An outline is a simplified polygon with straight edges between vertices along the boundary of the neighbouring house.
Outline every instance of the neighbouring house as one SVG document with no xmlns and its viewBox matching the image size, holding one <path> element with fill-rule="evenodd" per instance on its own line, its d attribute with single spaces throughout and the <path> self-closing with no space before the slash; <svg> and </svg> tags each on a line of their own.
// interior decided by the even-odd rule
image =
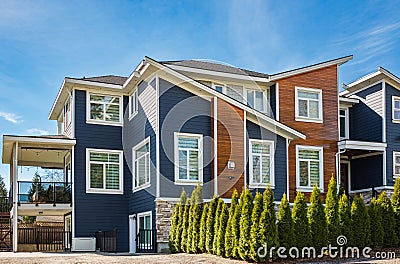
<svg viewBox="0 0 400 264">
<path fill-rule="evenodd" d="M 214 194 L 229 199 L 234 189 L 248 188 L 261 191 L 269 185 L 274 189 L 276 199 L 280 200 L 283 193 L 287 193 L 292 202 L 297 190 L 310 194 L 316 184 L 324 195 L 331 177 L 339 178 L 339 162 L 350 148 L 342 146 L 339 133 L 339 107 L 345 106 L 354 111 L 360 100 L 338 95 L 338 67 L 353 58 L 349 56 L 271 75 L 242 69 L 214 62 L 188 60 L 159 62 L 146 56 L 129 77 L 105 76 L 86 78 L 65 78 L 50 112 L 49 119 L 57 122 L 58 136 L 3 136 L 3 163 L 10 164 L 12 199 L 11 215 L 64 215 L 66 231 L 72 234 L 72 251 L 91 249 L 92 237 L 116 230 L 116 247 L 118 252 L 161 251 L 167 248 L 171 213 L 183 188 L 189 195 L 197 184 L 203 185 L 203 199 L 210 199 Z M 35 183 L 35 190 L 40 191 L 38 197 L 21 192 L 21 183 L 18 179 L 18 166 L 35 166 L 64 169 L 64 181 L 56 183 Z M 17 251 L 18 237 L 13 237 L 13 250 Z M 17 234 L 18 224 L 13 222 L 13 233 Z"/>
</svg>

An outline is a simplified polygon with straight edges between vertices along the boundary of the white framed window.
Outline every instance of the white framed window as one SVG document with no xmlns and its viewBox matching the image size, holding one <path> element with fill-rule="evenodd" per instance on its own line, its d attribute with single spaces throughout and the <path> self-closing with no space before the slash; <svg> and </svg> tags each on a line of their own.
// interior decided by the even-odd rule
<svg viewBox="0 0 400 264">
<path fill-rule="evenodd" d="M 64 126 L 64 130 L 66 130 L 68 129 L 70 125 L 72 120 L 71 113 L 71 102 L 70 98 L 68 98 L 64 106 L 63 112 Z"/>
<path fill-rule="evenodd" d="M 132 152 L 133 156 L 133 190 L 135 191 L 139 189 L 147 188 L 150 184 L 150 138 L 146 138 L 145 140 L 134 147 Z"/>
<path fill-rule="evenodd" d="M 400 122 L 400 97 L 394 96 L 392 96 L 392 122 Z"/>
<path fill-rule="evenodd" d="M 175 149 L 174 153 L 175 171 L 175 184 L 195 184 L 203 182 L 203 135 L 199 134 L 194 134 L 174 132 L 174 143 Z"/>
<path fill-rule="evenodd" d="M 341 108 L 339 111 L 339 125 L 340 139 L 348 139 L 349 137 L 349 115 L 348 117 L 349 109 L 347 108 Z"/>
<path fill-rule="evenodd" d="M 249 168 L 250 180 L 250 188 L 265 187 L 269 184 L 272 189 L 274 186 L 274 142 L 267 140 L 263 140 L 249 139 L 249 162 L 250 170 Z"/>
<path fill-rule="evenodd" d="M 301 87 L 295 87 L 295 111 L 296 121 L 315 122 L 322 123 L 323 119 L 322 96 L 322 90 L 320 89 L 305 88 Z"/>
<path fill-rule="evenodd" d="M 323 147 L 309 146 L 302 146 L 296 145 L 296 177 L 297 189 L 301 191 L 307 192 L 311 192 L 316 184 L 323 193 Z"/>
<path fill-rule="evenodd" d="M 222 93 L 240 102 L 243 102 L 244 100 L 243 86 L 237 85 L 227 85 L 217 84 L 213 83 L 212 85 L 214 89 L 221 93 Z"/>
<path fill-rule="evenodd" d="M 137 228 L 137 233 L 139 233 L 141 242 L 141 246 L 148 246 L 152 244 L 152 232 L 154 232 L 154 230 L 152 230 L 152 214 L 151 210 L 146 212 L 140 213 L 137 214 L 137 223 L 138 221 Z"/>
<path fill-rule="evenodd" d="M 394 151 L 393 154 L 393 176 L 396 177 L 400 177 L 400 152 L 398 152 Z"/>
<path fill-rule="evenodd" d="M 138 89 L 136 89 L 129 97 L 129 119 L 133 118 L 137 113 L 138 111 Z"/>
<path fill-rule="evenodd" d="M 90 123 L 100 124 L 115 125 L 122 125 L 122 97 L 120 96 L 101 94 L 87 92 L 87 122 Z"/>
<path fill-rule="evenodd" d="M 86 169 L 86 193 L 98 193 L 121 194 L 123 193 L 123 152 L 119 150 L 88 149 L 86 151 L 87 168 Z"/>
<path fill-rule="evenodd" d="M 268 108 L 268 91 L 256 90 L 246 89 L 246 99 L 247 105 L 263 113 L 267 113 L 269 109 Z"/>
</svg>

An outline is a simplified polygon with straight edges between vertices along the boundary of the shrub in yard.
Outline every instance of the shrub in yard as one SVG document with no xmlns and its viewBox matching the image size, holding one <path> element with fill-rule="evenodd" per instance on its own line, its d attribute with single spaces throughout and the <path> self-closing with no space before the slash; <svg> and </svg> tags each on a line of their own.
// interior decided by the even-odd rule
<svg viewBox="0 0 400 264">
<path fill-rule="evenodd" d="M 339 235 L 344 235 L 347 239 L 347 243 L 348 245 L 352 245 L 352 236 L 351 215 L 351 207 L 349 203 L 349 201 L 346 195 L 347 194 L 342 194 L 339 200 L 338 216 L 339 220 Z"/>
<path fill-rule="evenodd" d="M 179 203 L 177 204 L 175 208 L 176 214 L 176 219 L 173 219 L 171 225 L 172 223 L 171 229 L 172 231 L 170 235 L 170 245 L 172 245 L 171 252 L 180 252 L 181 250 L 181 241 L 182 227 L 184 211 L 184 205 L 186 204 L 187 198 L 186 192 L 185 192 L 183 188 L 182 190 Z M 175 221 L 176 225 L 174 227 L 174 223 Z"/>
<path fill-rule="evenodd" d="M 229 214 L 227 204 L 223 203 L 219 219 L 219 223 L 217 236 L 216 247 L 216 254 L 220 256 L 225 256 L 225 235 Z"/>
<path fill-rule="evenodd" d="M 236 207 L 238 207 L 238 193 L 236 189 L 232 192 L 231 203 L 229 211 L 229 216 L 227 224 L 225 236 L 224 240 L 225 244 L 225 256 L 228 257 L 232 257 L 233 255 L 233 251 L 235 243 L 236 236 L 233 229 L 233 223 L 235 220 L 234 218 Z"/>
<path fill-rule="evenodd" d="M 368 208 L 368 212 L 370 219 L 370 245 L 374 247 L 378 247 L 378 248 L 383 246 L 384 231 L 382 225 L 382 211 L 376 199 L 377 198 L 373 198 L 370 203 L 369 207 Z"/>
<path fill-rule="evenodd" d="M 297 192 L 293 207 L 292 214 L 294 230 L 294 245 L 298 248 L 302 248 L 310 245 L 310 233 L 309 224 L 307 216 L 307 204 L 305 196 L 302 192 Z"/>
<path fill-rule="evenodd" d="M 328 191 L 326 197 L 326 202 L 325 211 L 327 226 L 327 242 L 333 245 L 336 244 L 337 237 L 339 236 L 339 226 L 338 207 L 338 203 L 337 184 L 334 178 L 335 177 L 332 177 L 329 183 L 328 187 Z"/>
<path fill-rule="evenodd" d="M 392 197 L 392 204 L 394 212 L 396 227 L 396 233 L 398 238 L 400 239 L 400 178 L 396 178 L 394 187 L 394 191 Z"/>
<path fill-rule="evenodd" d="M 182 224 L 181 243 L 180 248 L 182 253 L 183 252 L 187 252 L 188 238 L 189 219 L 189 208 L 190 210 L 189 200 L 186 200 L 186 204 L 184 206 L 184 211 Z"/>
<path fill-rule="evenodd" d="M 323 205 L 320 196 L 320 191 L 318 187 L 314 185 L 313 191 L 311 195 L 310 202 L 310 206 L 308 209 L 308 214 L 310 230 L 311 240 L 311 245 L 318 250 L 327 245 L 327 227 L 325 214 Z"/>
<path fill-rule="evenodd" d="M 171 253 L 176 253 L 177 251 L 177 249 L 175 247 L 175 238 L 177 231 L 176 231 L 179 220 L 179 216 L 178 212 L 179 210 L 180 204 L 177 204 L 174 209 L 171 216 L 171 223 L 169 239 L 168 246 L 169 244 L 169 249 Z"/>
<path fill-rule="evenodd" d="M 398 238 L 396 234 L 395 226 L 396 226 L 395 220 L 395 216 L 393 208 L 390 200 L 387 195 L 385 191 L 383 191 L 379 196 L 377 201 L 381 211 L 382 211 L 382 225 L 384 232 L 384 246 L 387 247 L 394 247 L 398 245 Z"/>
<path fill-rule="evenodd" d="M 360 247 L 364 247 L 368 245 L 369 239 L 370 227 L 369 220 L 369 216 L 365 205 L 362 198 L 363 197 L 355 197 L 351 206 L 351 210 L 352 234 L 353 234 L 352 239 L 354 245 Z"/>
<path fill-rule="evenodd" d="M 232 251 L 232 256 L 235 258 L 240 258 L 239 251 L 240 230 L 240 221 L 242 209 L 243 201 L 242 197 L 243 191 L 242 192 L 241 196 L 239 203 L 236 205 L 233 217 L 232 226 L 232 234 L 234 237 L 234 241 Z"/>
<path fill-rule="evenodd" d="M 217 250 L 217 237 L 219 228 L 221 212 L 222 212 L 222 208 L 224 204 L 223 200 L 221 199 L 219 199 L 215 215 L 214 228 L 215 235 L 214 235 L 212 251 L 213 254 L 216 254 Z"/>
<path fill-rule="evenodd" d="M 200 252 L 205 252 L 206 231 L 206 224 L 208 212 L 208 204 L 203 205 L 203 209 L 200 223 L 200 227 L 199 248 Z"/>
<path fill-rule="evenodd" d="M 242 192 L 241 197 L 242 209 L 241 207 L 240 225 L 240 229 L 239 246 L 238 251 L 241 259 L 246 260 L 250 260 L 250 247 L 251 241 L 250 237 L 251 223 L 251 217 L 253 206 L 253 198 L 251 192 L 247 189 Z"/>
<path fill-rule="evenodd" d="M 250 255 L 251 259 L 255 261 L 259 261 L 259 258 L 257 252 L 258 248 L 262 246 L 262 236 L 260 228 L 260 218 L 263 211 L 263 195 L 258 192 L 257 191 L 254 200 L 252 213 L 251 220 L 251 224 L 250 237 L 251 241 L 250 248 Z"/>
<path fill-rule="evenodd" d="M 215 235 L 214 231 L 215 215 L 219 199 L 220 198 L 216 197 L 211 200 L 209 207 L 206 224 L 206 239 L 205 244 L 206 252 L 208 253 L 212 253 L 214 236 Z"/>
<path fill-rule="evenodd" d="M 279 240 L 279 245 L 282 247 L 288 248 L 292 247 L 294 238 L 293 222 L 291 209 L 285 193 L 284 193 L 282 198 L 281 201 L 278 214 L 278 222 L 277 224 Z"/>
<path fill-rule="evenodd" d="M 202 212 L 202 205 L 203 201 L 202 196 L 202 188 L 200 184 L 198 184 L 194 190 L 193 190 L 191 198 L 191 212 L 189 228 L 189 235 L 188 244 L 189 252 L 194 253 L 196 253 L 200 252 L 199 242 L 200 238 L 200 227 Z"/>
</svg>

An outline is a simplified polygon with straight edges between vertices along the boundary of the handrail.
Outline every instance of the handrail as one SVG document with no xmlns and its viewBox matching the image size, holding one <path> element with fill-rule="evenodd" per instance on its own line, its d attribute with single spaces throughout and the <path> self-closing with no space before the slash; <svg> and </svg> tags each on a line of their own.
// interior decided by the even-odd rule
<svg viewBox="0 0 400 264">
<path fill-rule="evenodd" d="M 22 181 L 18 181 L 18 203 L 33 203 L 37 204 L 42 203 L 53 203 L 54 205 L 57 203 L 72 203 L 72 183 L 68 182 L 44 182 Z"/>
</svg>

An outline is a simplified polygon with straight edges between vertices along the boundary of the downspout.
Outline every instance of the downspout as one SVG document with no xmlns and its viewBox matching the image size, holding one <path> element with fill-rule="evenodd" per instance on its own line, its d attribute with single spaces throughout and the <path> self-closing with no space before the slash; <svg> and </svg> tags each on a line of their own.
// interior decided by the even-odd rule
<svg viewBox="0 0 400 264">
<path fill-rule="evenodd" d="M 340 168 L 341 170 L 340 165 L 340 155 L 346 152 L 346 149 L 345 149 L 341 151 L 340 151 L 335 154 L 336 162 L 336 178 L 337 186 L 337 190 L 339 193 L 340 185 Z"/>
</svg>

